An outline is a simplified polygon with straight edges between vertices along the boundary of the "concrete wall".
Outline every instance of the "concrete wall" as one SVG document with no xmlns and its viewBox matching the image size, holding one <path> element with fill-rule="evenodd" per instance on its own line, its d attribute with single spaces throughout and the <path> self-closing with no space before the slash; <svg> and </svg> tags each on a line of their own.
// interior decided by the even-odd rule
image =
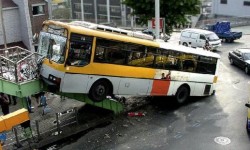
<svg viewBox="0 0 250 150">
<path fill-rule="evenodd" d="M 213 0 L 212 3 L 212 14 L 217 15 L 235 16 L 238 17 L 250 17 L 250 6 L 245 6 L 244 7 L 243 2 L 247 0 L 227 0 L 227 4 L 223 4 L 219 3 L 222 1 L 218 0 Z"/>
<path fill-rule="evenodd" d="M 28 0 L 13 0 L 18 6 L 19 10 L 20 26 L 21 33 L 21 37 L 23 42 L 29 50 L 34 51 L 34 48 L 32 44 L 32 31 L 30 17 L 28 5 Z"/>
<path fill-rule="evenodd" d="M 22 41 L 21 35 L 20 30 L 21 32 L 20 23 L 18 8 L 14 7 L 16 8 L 4 8 L 3 11 L 3 15 L 5 30 L 6 38 L 6 42 L 9 43 L 17 42 Z M 0 45 L 3 45 L 4 43 L 2 27 L 1 25 L 0 32 Z"/>
<path fill-rule="evenodd" d="M 48 3 L 43 0 L 29 0 L 29 4 L 28 4 L 30 16 L 31 19 L 30 19 L 32 27 L 32 35 L 36 34 L 34 33 L 39 33 L 42 27 L 42 23 L 46 20 L 48 20 L 49 17 L 48 12 Z M 45 10 L 44 14 L 38 15 L 32 15 L 32 5 L 34 5 L 35 4 L 39 4 L 43 5 L 44 3 L 44 12 Z"/>
</svg>

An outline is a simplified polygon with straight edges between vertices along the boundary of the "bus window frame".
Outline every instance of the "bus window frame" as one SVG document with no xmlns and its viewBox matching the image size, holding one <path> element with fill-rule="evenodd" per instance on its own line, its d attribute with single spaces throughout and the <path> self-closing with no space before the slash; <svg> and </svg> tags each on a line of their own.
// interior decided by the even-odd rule
<svg viewBox="0 0 250 150">
<path fill-rule="evenodd" d="M 68 46 L 67 57 L 66 61 L 65 66 L 68 65 L 66 66 L 82 67 L 87 65 L 91 63 L 91 56 L 93 52 L 94 40 L 95 38 L 96 37 L 83 34 L 75 33 L 76 32 L 71 32 L 69 36 L 70 38 L 68 40 Z M 79 59 L 77 61 L 74 57 L 75 61 L 76 62 L 71 62 L 73 61 L 69 59 L 73 59 L 71 54 L 72 50 L 73 49 L 74 49 L 74 53 L 75 51 L 79 51 L 79 55 L 83 54 L 83 51 L 80 51 L 84 49 L 84 56 L 87 61 Z M 82 47 L 81 47 L 84 43 L 85 45 L 89 44 L 90 48 L 87 50 Z M 73 40 L 72 35 L 76 36 L 74 38 L 80 37 L 82 39 L 81 40 Z M 79 45 L 80 47 L 76 48 L 74 48 L 70 47 L 73 45 L 72 43 L 76 44 L 74 45 Z M 87 38 L 91 39 L 89 43 L 89 41 L 82 41 L 80 41 L 83 40 L 83 36 L 85 40 L 85 38 Z"/>
</svg>

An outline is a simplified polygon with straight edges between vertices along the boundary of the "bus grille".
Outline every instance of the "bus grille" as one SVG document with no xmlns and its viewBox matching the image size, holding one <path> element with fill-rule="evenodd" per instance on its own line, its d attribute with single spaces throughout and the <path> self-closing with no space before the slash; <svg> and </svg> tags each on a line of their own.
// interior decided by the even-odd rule
<svg viewBox="0 0 250 150">
<path fill-rule="evenodd" d="M 204 95 L 209 95 L 210 89 L 211 89 L 211 85 L 207 85 L 205 86 Z"/>
</svg>

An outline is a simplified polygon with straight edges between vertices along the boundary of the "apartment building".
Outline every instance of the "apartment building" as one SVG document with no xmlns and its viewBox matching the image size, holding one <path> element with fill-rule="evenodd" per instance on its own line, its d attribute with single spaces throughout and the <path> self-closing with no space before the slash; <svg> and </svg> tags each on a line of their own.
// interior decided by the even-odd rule
<svg viewBox="0 0 250 150">
<path fill-rule="evenodd" d="M 24 47 L 32 51 L 34 51 L 33 35 L 36 33 L 39 33 L 40 29 L 41 29 L 42 23 L 44 20 L 48 19 L 48 5 L 46 1 L 44 0 L 2 0 L 3 21 L 5 29 L 6 43 L 9 46 L 14 46 L 16 45 Z M 0 46 L 2 49 L 4 44 L 3 35 L 2 28 L 1 27 L 0 38 Z"/>
<path fill-rule="evenodd" d="M 217 15 L 231 16 L 238 17 L 250 17 L 250 0 L 212 0 L 212 14 Z"/>
<path fill-rule="evenodd" d="M 117 25 L 121 25 L 126 26 L 130 21 L 129 14 L 131 13 L 131 9 L 125 5 L 121 4 L 121 0 L 71 0 L 72 14 L 72 19 L 83 20 L 98 23 L 105 23 L 109 22 L 114 23 Z M 107 7 L 109 8 L 107 11 Z"/>
</svg>

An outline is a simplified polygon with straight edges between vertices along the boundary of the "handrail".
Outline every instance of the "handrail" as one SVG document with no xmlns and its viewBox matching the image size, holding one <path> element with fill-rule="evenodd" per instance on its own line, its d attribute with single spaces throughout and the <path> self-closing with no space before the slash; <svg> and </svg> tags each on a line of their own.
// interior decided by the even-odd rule
<svg viewBox="0 0 250 150">
<path fill-rule="evenodd" d="M 0 78 L 6 80 L 10 80 L 8 81 L 19 83 L 21 82 L 35 79 L 38 75 L 38 70 L 37 66 L 38 62 L 39 54 L 20 47 L 18 46 L 14 46 L 16 47 L 12 47 L 5 49 L 0 49 L 0 60 L 1 58 L 0 65 Z"/>
</svg>

